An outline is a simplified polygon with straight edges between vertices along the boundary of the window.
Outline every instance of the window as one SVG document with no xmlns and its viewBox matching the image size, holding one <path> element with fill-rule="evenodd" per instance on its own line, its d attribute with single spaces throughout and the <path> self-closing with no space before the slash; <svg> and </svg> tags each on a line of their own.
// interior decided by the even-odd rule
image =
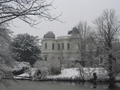
<svg viewBox="0 0 120 90">
<path fill-rule="evenodd" d="M 58 50 L 60 50 L 60 44 L 58 44 Z"/>
<path fill-rule="evenodd" d="M 62 49 L 64 49 L 64 43 L 62 43 Z"/>
<path fill-rule="evenodd" d="M 45 51 L 47 48 L 47 43 L 45 43 Z"/>
<path fill-rule="evenodd" d="M 52 43 L 52 50 L 54 50 L 54 43 Z"/>
<path fill-rule="evenodd" d="M 68 42 L 67 47 L 68 51 L 70 48 L 70 44 Z"/>
<path fill-rule="evenodd" d="M 47 57 L 45 57 L 45 61 L 47 61 Z"/>
</svg>

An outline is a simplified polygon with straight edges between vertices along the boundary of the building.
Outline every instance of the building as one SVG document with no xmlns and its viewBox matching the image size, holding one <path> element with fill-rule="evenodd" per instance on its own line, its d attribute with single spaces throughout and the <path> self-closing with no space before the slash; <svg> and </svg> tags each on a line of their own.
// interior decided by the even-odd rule
<svg viewBox="0 0 120 90">
<path fill-rule="evenodd" d="M 75 28 L 72 29 L 72 30 L 68 32 L 68 35 L 64 36 L 55 37 L 55 34 L 51 31 L 47 32 L 44 36 L 41 43 L 41 51 L 43 58 L 43 60 L 47 61 L 50 60 L 54 60 L 58 59 L 59 60 L 63 63 L 68 62 L 74 62 L 79 61 L 83 67 L 84 66 L 85 66 L 86 61 L 87 63 L 91 63 L 91 67 L 93 65 L 92 62 L 93 58 L 95 60 L 97 50 L 95 45 L 91 42 L 90 38 L 86 39 L 87 41 L 85 42 L 87 43 L 82 46 L 81 47 L 81 43 L 79 37 L 79 31 Z M 99 62 L 101 62 L 100 59 Z M 83 48 L 85 49 L 80 49 Z M 85 56 L 80 56 L 83 55 Z M 99 56 L 98 54 L 97 57 Z"/>
<path fill-rule="evenodd" d="M 42 47 L 42 49 L 41 47 L 42 51 L 43 59 L 46 61 L 50 59 L 54 59 L 52 58 L 57 59 L 73 59 L 73 57 L 75 57 L 76 52 L 71 45 L 70 38 L 72 36 L 68 35 L 64 36 L 55 37 L 55 34 L 53 32 L 49 31 L 49 32 L 45 34 L 41 43 Z"/>
</svg>

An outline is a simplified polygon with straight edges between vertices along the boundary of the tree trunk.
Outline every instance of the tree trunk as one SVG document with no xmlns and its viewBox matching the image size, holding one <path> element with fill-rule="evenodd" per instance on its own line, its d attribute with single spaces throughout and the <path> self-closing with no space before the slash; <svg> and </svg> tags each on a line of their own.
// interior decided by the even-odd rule
<svg viewBox="0 0 120 90">
<path fill-rule="evenodd" d="M 112 87 L 114 87 L 115 79 L 114 75 L 112 74 L 114 73 L 113 70 L 113 59 L 112 61 L 113 57 L 112 54 L 110 54 L 108 55 L 109 67 L 109 85 L 110 89 Z"/>
</svg>

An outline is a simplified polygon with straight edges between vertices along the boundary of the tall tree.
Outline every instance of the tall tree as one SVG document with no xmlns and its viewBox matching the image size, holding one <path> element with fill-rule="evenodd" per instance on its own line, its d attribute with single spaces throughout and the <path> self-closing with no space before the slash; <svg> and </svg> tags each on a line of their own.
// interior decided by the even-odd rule
<svg viewBox="0 0 120 90">
<path fill-rule="evenodd" d="M 94 36 L 93 35 L 93 31 L 91 30 L 88 35 L 87 40 L 87 46 L 86 44 L 87 48 L 86 46 L 87 50 L 86 54 L 87 62 L 86 60 L 87 65 L 91 67 L 96 66 L 95 58 L 96 56 L 96 48 L 97 44 Z"/>
<path fill-rule="evenodd" d="M 22 20 L 32 26 L 37 24 L 42 21 L 40 20 L 42 19 L 46 19 L 51 21 L 53 20 L 57 20 L 58 17 L 55 16 L 50 14 L 50 8 L 54 8 L 52 7 L 52 3 L 47 3 L 46 0 L 0 0 L 0 24 L 4 23 L 8 21 L 10 21 L 14 19 L 18 18 Z"/>
<path fill-rule="evenodd" d="M 118 59 L 116 55 L 119 55 L 114 53 L 120 49 L 117 47 L 115 47 L 115 43 L 119 44 L 120 43 L 116 41 L 118 34 L 120 30 L 120 21 L 117 15 L 116 14 L 115 10 L 111 9 L 110 10 L 106 9 L 108 10 L 104 10 L 102 14 L 102 15 L 99 16 L 94 22 L 95 26 L 96 24 L 96 29 L 98 32 L 98 34 L 96 36 L 100 42 L 101 41 L 104 44 L 103 47 L 105 51 L 104 54 L 106 57 L 106 61 L 105 68 L 107 69 L 110 81 L 110 85 L 112 85 L 114 81 L 115 77 L 120 71 L 119 69 L 116 69 L 119 67 L 116 67 L 118 63 L 117 62 Z"/>
<path fill-rule="evenodd" d="M 37 60 L 41 59 L 40 55 L 41 51 L 40 48 L 39 41 L 38 37 L 35 37 L 31 35 L 27 34 L 19 34 L 13 39 L 12 46 L 11 50 L 13 51 L 13 55 L 14 59 L 21 62 L 24 61 L 29 62 L 32 67 L 33 65 Z"/>
<path fill-rule="evenodd" d="M 8 77 L 8 75 L 10 79 L 12 77 L 12 73 L 10 73 L 11 71 L 11 69 L 10 69 L 13 65 L 14 63 L 12 58 L 11 57 L 9 47 L 10 49 L 10 45 L 9 45 L 11 40 L 10 35 L 11 34 L 10 30 L 5 27 L 9 27 L 8 26 L 7 24 L 0 24 L 0 81 L 2 81 L 2 78 L 6 77 L 4 76 Z"/>
<path fill-rule="evenodd" d="M 22 20 L 27 23 L 31 26 L 33 26 L 39 23 L 43 19 L 51 21 L 55 20 L 59 20 L 58 19 L 59 16 L 55 17 L 57 16 L 51 15 L 50 11 L 52 7 L 53 10 L 52 3 L 53 2 L 49 3 L 48 4 L 46 0 L 0 0 L 0 56 L 0 60 L 2 57 L 2 61 L 7 62 L 7 64 L 10 64 L 10 60 L 13 63 L 11 60 L 12 59 L 10 55 L 9 53 L 8 55 L 10 43 L 10 31 L 5 27 L 9 27 L 7 26 L 6 26 L 8 22 L 14 19 L 19 18 L 21 20 Z M 2 73 L 4 74 L 0 74 L 4 76 L 6 74 L 2 72 L 5 71 L 7 71 L 2 68 L 1 69 L 0 73 Z M 6 47 L 7 45 L 7 49 L 2 48 L 4 47 L 2 46 Z M 2 62 L 0 66 L 4 65 L 3 64 Z M 1 50 L 3 50 L 4 49 L 4 52 L 2 51 Z"/>
<path fill-rule="evenodd" d="M 89 35 L 91 28 L 87 23 L 87 22 L 80 21 L 78 25 L 72 29 L 72 34 L 70 39 L 72 43 L 73 47 L 76 47 L 74 49 L 76 50 L 77 54 L 77 58 L 80 63 L 81 61 L 81 64 L 84 68 L 86 59 L 87 51 L 86 53 L 87 45 L 87 39 Z"/>
</svg>

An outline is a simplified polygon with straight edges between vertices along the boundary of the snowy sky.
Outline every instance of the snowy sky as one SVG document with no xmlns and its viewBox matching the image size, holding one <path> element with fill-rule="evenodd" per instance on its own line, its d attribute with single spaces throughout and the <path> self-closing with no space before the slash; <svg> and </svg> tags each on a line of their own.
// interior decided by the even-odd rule
<svg viewBox="0 0 120 90">
<path fill-rule="evenodd" d="M 63 36 L 68 34 L 66 33 L 70 30 L 82 20 L 83 21 L 87 21 L 89 25 L 93 25 L 92 23 L 97 17 L 101 15 L 102 11 L 106 9 L 115 9 L 118 16 L 119 15 L 120 17 L 120 0 L 54 0 L 53 4 L 53 5 L 56 9 L 52 11 L 52 14 L 54 14 L 58 15 L 62 13 L 62 16 L 58 18 L 66 23 L 62 23 L 57 21 L 48 22 L 50 21 L 43 21 L 38 25 L 36 26 L 38 29 L 30 27 L 29 25 L 18 19 L 14 20 L 12 26 L 11 24 L 10 28 L 14 33 L 14 35 L 22 33 L 27 33 L 31 35 L 38 36 L 41 38 L 49 31 L 53 31 L 56 36 Z"/>
</svg>

